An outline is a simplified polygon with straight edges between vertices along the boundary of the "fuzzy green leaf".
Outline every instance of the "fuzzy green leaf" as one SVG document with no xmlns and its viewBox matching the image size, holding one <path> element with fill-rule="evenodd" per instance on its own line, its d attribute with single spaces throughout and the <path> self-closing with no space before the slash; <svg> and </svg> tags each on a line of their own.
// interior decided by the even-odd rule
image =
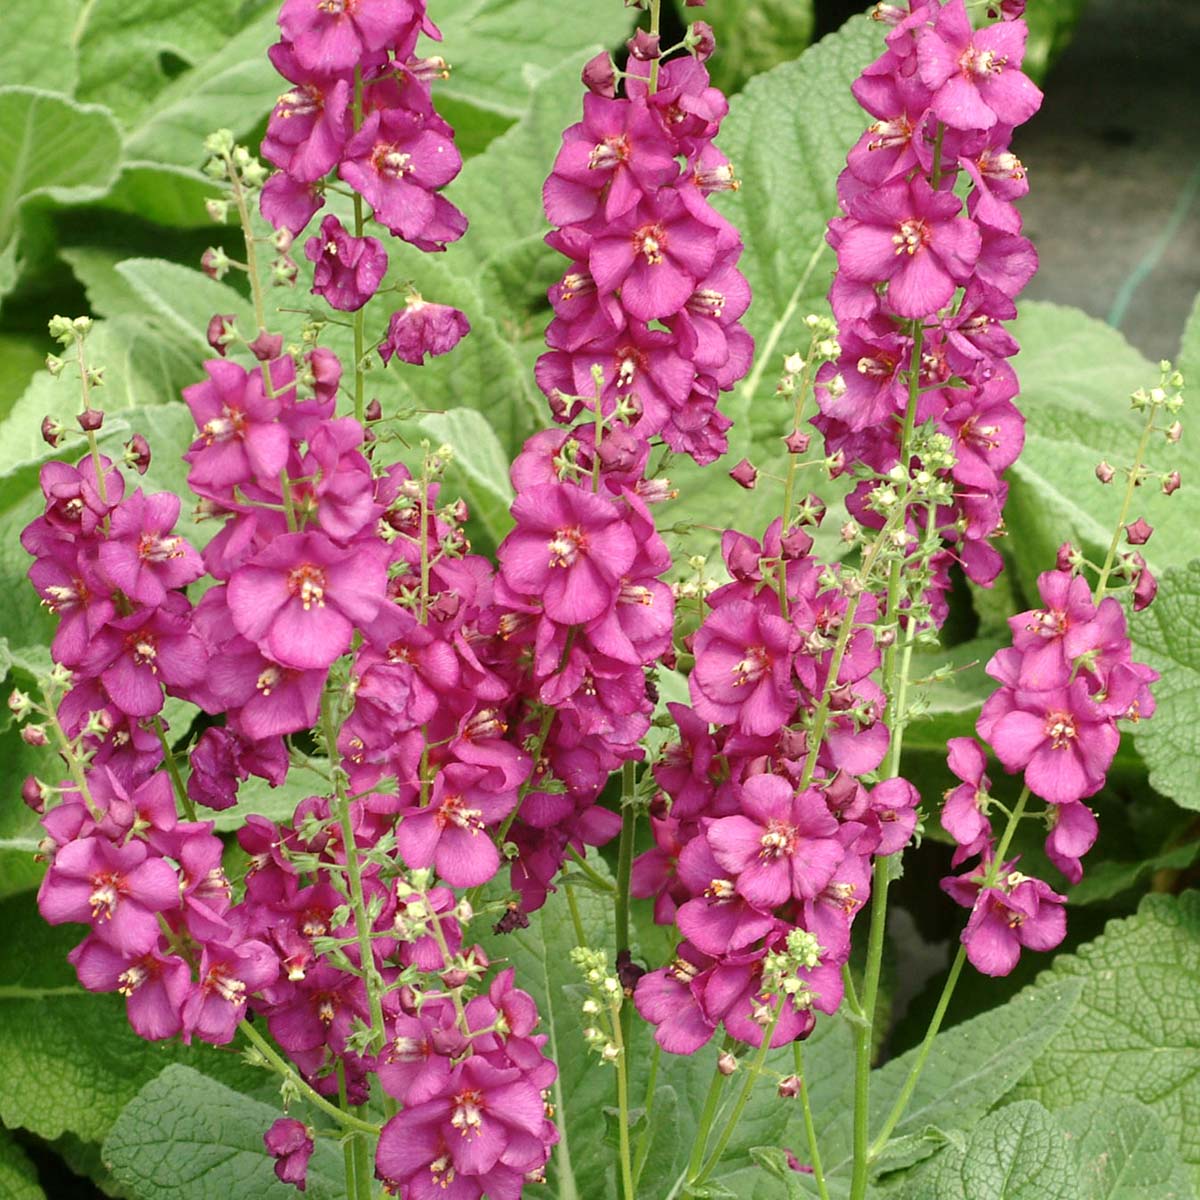
<svg viewBox="0 0 1200 1200">
<path fill-rule="evenodd" d="M 814 20 L 812 0 L 726 0 L 701 14 L 713 27 L 718 50 L 708 64 L 713 84 L 730 95 L 740 90 L 750 78 L 799 55 L 808 45 L 812 36 Z M 681 20 L 687 23 L 698 15 L 679 2 Z"/>
<path fill-rule="evenodd" d="M 46 1200 L 45 1194 L 39 1184 L 36 1169 L 23 1150 L 6 1130 L 0 1128 L 0 1195 L 7 1200 Z"/>
</svg>

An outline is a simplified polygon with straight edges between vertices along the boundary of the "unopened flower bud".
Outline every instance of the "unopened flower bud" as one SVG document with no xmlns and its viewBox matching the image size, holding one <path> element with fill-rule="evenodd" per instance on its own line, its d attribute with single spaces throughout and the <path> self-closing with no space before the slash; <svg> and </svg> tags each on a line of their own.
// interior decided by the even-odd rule
<svg viewBox="0 0 1200 1200">
<path fill-rule="evenodd" d="M 825 459 L 825 465 L 831 479 L 836 478 L 845 470 L 845 466 L 846 460 L 844 451 L 839 450 L 835 454 L 830 456 Z"/>
<path fill-rule="evenodd" d="M 756 468 L 744 457 L 729 473 L 730 477 L 743 488 L 749 490 L 754 488 L 757 482 L 758 473 Z"/>
<path fill-rule="evenodd" d="M 206 339 L 210 347 L 223 357 L 226 352 L 226 348 L 232 341 L 236 340 L 236 318 L 234 314 L 214 314 L 209 321 L 206 332 Z"/>
<path fill-rule="evenodd" d="M 65 345 L 73 341 L 75 336 L 74 327 L 71 319 L 55 314 L 48 323 L 49 335 L 57 341 Z"/>
<path fill-rule="evenodd" d="M 783 438 L 788 454 L 802 454 L 808 451 L 811 441 L 811 435 L 802 433 L 798 430 L 794 430 Z"/>
<path fill-rule="evenodd" d="M 61 423 L 51 416 L 46 416 L 41 425 L 41 435 L 44 441 L 52 448 L 57 448 L 60 443 L 65 432 L 65 428 Z"/>
<path fill-rule="evenodd" d="M 1169 473 L 1162 477 L 1162 490 L 1164 494 L 1170 495 L 1177 491 L 1181 485 L 1181 481 L 1180 472 L 1176 470 Z"/>
<path fill-rule="evenodd" d="M 721 1075 L 728 1077 L 734 1073 L 738 1066 L 738 1060 L 732 1053 L 725 1051 L 719 1055 L 717 1062 L 717 1069 Z"/>
<path fill-rule="evenodd" d="M 38 724 L 23 726 L 20 732 L 21 739 L 28 745 L 34 747 L 43 747 L 50 744 L 44 726 Z"/>
<path fill-rule="evenodd" d="M 658 34 L 651 33 L 643 28 L 639 28 L 633 37 L 627 40 L 626 45 L 631 56 L 638 61 L 647 62 L 656 60 L 661 56 L 660 38 Z"/>
<path fill-rule="evenodd" d="M 1113 467 L 1105 461 L 1102 460 L 1095 468 L 1095 474 L 1097 479 L 1103 484 L 1107 484 L 1111 482 L 1115 475 L 1115 471 Z"/>
<path fill-rule="evenodd" d="M 22 721 L 26 719 L 32 710 L 33 706 L 31 697 L 19 689 L 14 689 L 7 701 L 8 707 L 18 721 Z"/>
<path fill-rule="evenodd" d="M 206 198 L 205 203 L 206 214 L 214 223 L 225 224 L 227 220 L 229 207 L 229 202 L 221 198 Z"/>
<path fill-rule="evenodd" d="M 80 428 L 85 433 L 98 431 L 103 426 L 104 415 L 103 411 L 96 409 L 87 409 L 77 415 L 77 421 Z"/>
<path fill-rule="evenodd" d="M 22 783 L 21 792 L 22 800 L 34 812 L 40 814 L 44 813 L 46 796 L 41 783 L 34 775 L 28 775 Z"/>
<path fill-rule="evenodd" d="M 200 263 L 202 271 L 211 278 L 220 281 L 228 274 L 232 263 L 221 247 L 210 247 L 202 254 Z"/>
<path fill-rule="evenodd" d="M 1142 518 L 1138 518 L 1138 520 L 1125 526 L 1126 538 L 1130 545 L 1142 545 L 1149 541 L 1154 529 Z"/>
<path fill-rule="evenodd" d="M 222 156 L 230 154 L 234 147 L 234 134 L 228 129 L 223 128 L 210 133 L 205 139 L 203 145 L 205 152 L 211 155 Z"/>
<path fill-rule="evenodd" d="M 45 367 L 52 377 L 56 378 L 60 376 L 66 366 L 66 362 L 60 357 L 56 355 L 51 354 L 46 356 L 45 363 Z"/>
<path fill-rule="evenodd" d="M 373 398 L 367 404 L 364 410 L 364 419 L 368 422 L 376 422 L 382 419 L 382 405 L 378 398 Z"/>
<path fill-rule="evenodd" d="M 147 440 L 141 433 L 135 433 L 125 445 L 124 460 L 127 466 L 134 468 L 139 475 L 144 475 L 151 462 L 151 451 Z"/>
<path fill-rule="evenodd" d="M 778 1095 L 782 1098 L 795 1098 L 800 1094 L 802 1087 L 801 1079 L 798 1075 L 793 1074 L 783 1078 L 780 1082 L 778 1088 Z"/>
<path fill-rule="evenodd" d="M 261 329 L 255 339 L 247 345 L 258 361 L 269 362 L 281 356 L 283 345 L 283 336 L 269 333 Z"/>
<path fill-rule="evenodd" d="M 616 77 L 614 65 L 611 56 L 606 52 L 601 52 L 585 64 L 581 74 L 582 82 L 591 93 L 604 98 L 614 99 L 616 92 Z"/>
<path fill-rule="evenodd" d="M 289 287 L 294 286 L 298 273 L 298 266 L 287 254 L 281 254 L 271 261 L 270 265 L 272 286 L 279 287 Z"/>
<path fill-rule="evenodd" d="M 1166 440 L 1170 443 L 1178 443 L 1182 437 L 1183 427 L 1181 422 L 1177 420 L 1165 431 Z"/>
<path fill-rule="evenodd" d="M 692 55 L 699 61 L 705 61 L 711 57 L 716 47 L 715 34 L 710 24 L 704 21 L 696 21 L 691 24 L 685 37 L 685 46 Z"/>
<path fill-rule="evenodd" d="M 1056 569 L 1065 572 L 1073 572 L 1083 560 L 1079 550 L 1071 542 L 1063 542 L 1058 549 L 1056 560 Z"/>
</svg>

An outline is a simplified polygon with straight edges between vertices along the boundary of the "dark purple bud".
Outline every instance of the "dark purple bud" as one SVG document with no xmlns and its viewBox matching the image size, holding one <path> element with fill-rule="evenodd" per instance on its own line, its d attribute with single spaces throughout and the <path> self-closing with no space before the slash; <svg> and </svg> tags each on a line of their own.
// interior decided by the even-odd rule
<svg viewBox="0 0 1200 1200">
<path fill-rule="evenodd" d="M 1181 479 L 1179 471 L 1176 470 L 1164 476 L 1162 482 L 1162 490 L 1164 494 L 1170 495 L 1177 491 L 1181 485 Z"/>
<path fill-rule="evenodd" d="M 511 933 L 520 929 L 529 928 L 529 919 L 527 915 L 516 903 L 509 905 L 505 912 L 493 926 L 493 932 L 498 935 Z"/>
<path fill-rule="evenodd" d="M 634 962 L 630 950 L 623 949 L 618 952 L 616 960 L 617 975 L 623 989 L 628 996 L 632 996 L 638 982 L 646 972 L 645 968 Z"/>
<path fill-rule="evenodd" d="M 647 62 L 657 60 L 661 55 L 660 38 L 658 34 L 653 34 L 644 29 L 639 28 L 633 37 L 627 41 L 626 45 L 632 57 L 638 61 Z"/>
<path fill-rule="evenodd" d="M 1142 518 L 1138 518 L 1138 520 L 1125 526 L 1127 542 L 1132 545 L 1142 545 L 1149 541 L 1154 529 Z"/>
<path fill-rule="evenodd" d="M 704 7 L 707 0 L 685 0 L 685 7 Z"/>
<path fill-rule="evenodd" d="M 756 485 L 758 474 L 757 469 L 744 457 L 729 473 L 730 477 L 743 488 L 748 490 L 753 489 Z"/>
<path fill-rule="evenodd" d="M 786 448 L 790 454 L 802 454 L 808 451 L 811 441 L 811 436 L 794 429 L 790 434 L 783 438 Z"/>
<path fill-rule="evenodd" d="M 206 335 L 208 343 L 212 349 L 222 356 L 226 355 L 226 347 L 236 338 L 235 327 L 236 319 L 234 314 L 215 314 L 210 320 L 207 328 Z"/>
<path fill-rule="evenodd" d="M 784 558 L 791 560 L 805 557 L 813 547 L 813 538 L 801 528 L 793 527 L 781 539 L 781 545 Z"/>
<path fill-rule="evenodd" d="M 1095 474 L 1098 480 L 1103 484 L 1107 484 L 1111 482 L 1115 475 L 1115 471 L 1113 467 L 1105 461 L 1102 460 L 1095 468 Z"/>
<path fill-rule="evenodd" d="M 1074 571 L 1080 560 L 1080 552 L 1071 542 L 1065 542 L 1058 548 L 1056 560 L 1056 570 L 1070 573 Z"/>
<path fill-rule="evenodd" d="M 282 352 L 283 342 L 283 335 L 271 334 L 264 330 L 260 330 L 253 342 L 248 343 L 248 347 L 259 361 L 268 362 L 278 358 Z"/>
<path fill-rule="evenodd" d="M 783 1078 L 778 1085 L 778 1095 L 782 1098 L 795 1098 L 800 1094 L 802 1086 L 801 1080 L 798 1075 L 793 1074 Z"/>
<path fill-rule="evenodd" d="M 716 46 L 715 34 L 710 24 L 704 21 L 698 21 L 691 24 L 685 39 L 685 45 L 690 53 L 700 61 L 706 61 L 714 53 Z"/>
<path fill-rule="evenodd" d="M 79 426 L 85 433 L 98 431 L 103 426 L 104 414 L 101 410 L 93 409 L 87 409 L 78 415 L 77 419 Z"/>
<path fill-rule="evenodd" d="M 57 448 L 60 443 L 65 432 L 65 427 L 51 416 L 46 416 L 41 425 L 41 435 L 44 441 L 52 448 Z"/>
<path fill-rule="evenodd" d="M 45 797 L 40 783 L 34 775 L 28 775 L 22 783 L 21 792 L 22 799 L 27 806 L 36 813 L 41 814 L 45 811 Z"/>
<path fill-rule="evenodd" d="M 1133 558 L 1138 567 L 1133 586 L 1133 611 L 1141 611 L 1152 603 L 1157 593 L 1158 587 L 1156 578 L 1149 569 L 1141 555 L 1135 554 Z"/>
<path fill-rule="evenodd" d="M 378 398 L 374 398 L 369 401 L 364 410 L 364 419 L 368 422 L 376 422 L 382 419 L 382 405 Z"/>
<path fill-rule="evenodd" d="M 131 439 L 125 445 L 124 463 L 136 470 L 139 475 L 144 475 L 151 462 L 151 451 L 147 439 L 139 433 L 135 433 Z"/>
<path fill-rule="evenodd" d="M 203 272 L 211 278 L 218 280 L 223 279 L 230 269 L 232 263 L 221 248 L 208 247 L 202 255 L 200 263 Z"/>
<path fill-rule="evenodd" d="M 601 52 L 585 64 L 581 76 L 583 84 L 591 93 L 604 98 L 615 98 L 616 90 L 616 77 L 614 65 L 608 52 Z"/>
<path fill-rule="evenodd" d="M 798 760 L 807 753 L 808 743 L 807 733 L 804 729 L 787 726 L 782 729 L 779 736 L 778 747 L 779 754 L 785 759 Z"/>
<path fill-rule="evenodd" d="M 807 497 L 801 502 L 798 508 L 797 517 L 798 522 L 806 525 L 811 524 L 816 525 L 820 524 L 826 511 L 826 506 L 822 499 L 814 493 L 809 493 Z"/>
<path fill-rule="evenodd" d="M 846 467 L 846 457 L 844 451 L 840 450 L 833 455 L 828 457 L 825 461 L 828 472 L 831 479 L 836 478 L 842 474 Z"/>
</svg>

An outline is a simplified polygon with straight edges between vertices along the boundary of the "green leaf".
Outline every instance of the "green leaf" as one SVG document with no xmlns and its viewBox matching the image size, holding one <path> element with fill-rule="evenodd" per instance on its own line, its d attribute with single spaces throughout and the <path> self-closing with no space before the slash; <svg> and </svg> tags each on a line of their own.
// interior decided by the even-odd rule
<svg viewBox="0 0 1200 1200">
<path fill-rule="evenodd" d="M 233 807 L 207 815 L 218 832 L 231 832 L 240 829 L 249 815 L 259 815 L 276 822 L 289 822 L 298 804 L 303 800 L 328 788 L 318 776 L 307 770 L 292 768 L 283 784 L 274 788 L 265 780 L 253 777 L 243 782 L 238 789 L 237 802 Z"/>
<path fill-rule="evenodd" d="M 80 927 L 47 927 L 27 896 L 0 901 L 0 923 L 7 934 L 0 942 L 0 1073 L 6 1084 L 0 1091 L 0 1122 L 10 1127 L 22 1127 L 50 1140 L 68 1131 L 92 1142 L 103 1138 L 127 1101 L 168 1063 L 181 1060 L 238 1085 L 257 1083 L 261 1076 L 243 1065 L 236 1054 L 203 1046 L 185 1048 L 173 1043 L 148 1043 L 139 1038 L 128 1025 L 124 1003 L 118 995 L 94 995 L 81 989 L 65 956 L 86 932 Z"/>
<path fill-rule="evenodd" d="M 0 1195 L 7 1200 L 46 1200 L 45 1194 L 39 1184 L 36 1168 L 6 1130 L 0 1128 Z"/>
<path fill-rule="evenodd" d="M 970 1129 L 981 1116 L 1010 1092 L 1059 1031 L 1069 1026 L 1082 987 L 1075 980 L 1062 980 L 1043 987 L 1026 989 L 1007 1003 L 940 1033 L 894 1136 L 901 1139 L 923 1134 L 930 1125 L 946 1131 Z M 847 1170 L 851 1157 L 851 1113 L 849 1101 L 836 1112 L 817 1108 L 815 1115 L 827 1170 L 831 1173 Z M 916 1048 L 873 1073 L 871 1091 L 872 1128 L 881 1126 L 904 1085 L 918 1052 Z M 905 1143 L 908 1163 L 894 1151 L 886 1164 L 894 1170 L 933 1152 L 937 1145 L 920 1137 Z M 802 1134 L 797 1127 L 789 1134 L 798 1145 Z"/>
<path fill-rule="evenodd" d="M 81 99 L 103 103 L 124 123 L 131 119 L 181 71 L 218 53 L 228 39 L 229 30 L 235 27 L 241 0 L 207 0 L 203 5 L 179 5 L 176 0 L 91 0 L 84 7 L 75 37 L 80 59 L 78 94 Z"/>
<path fill-rule="evenodd" d="M 1022 384 L 1018 402 L 1027 420 L 1025 449 L 1010 473 L 1011 489 L 1004 516 L 1011 533 L 1008 543 L 1027 594 L 1032 593 L 1038 572 L 1053 568 L 1057 546 L 1070 539 L 1100 560 L 1105 555 L 1120 512 L 1124 489 L 1120 477 L 1106 488 L 1095 479 L 1094 468 L 1104 458 L 1118 469 L 1130 463 L 1143 425 L 1143 415 L 1130 411 L 1129 396 L 1137 388 L 1157 384 L 1159 371 L 1109 326 L 1073 308 L 1025 300 L 1012 331 L 1023 347 L 1015 363 Z M 1152 480 L 1139 490 L 1131 520 L 1145 512 L 1157 533 L 1141 550 L 1154 570 L 1188 561 L 1195 551 L 1194 532 L 1200 520 L 1200 492 L 1184 489 L 1168 499 L 1160 496 Z M 1194 451 L 1185 456 L 1181 445 L 1167 447 L 1160 437 L 1152 439 L 1148 464 L 1161 472 L 1195 461 Z"/>
<path fill-rule="evenodd" d="M 557 0 L 551 20 L 547 20 L 543 0 L 451 0 L 431 12 L 444 36 L 439 49 L 454 66 L 449 80 L 436 86 L 435 101 L 445 97 L 511 117 L 519 117 L 527 107 L 530 85 L 548 70 L 590 48 L 593 54 L 600 46 L 614 46 L 628 34 L 633 14 L 617 5 L 597 5 L 591 0 Z"/>
<path fill-rule="evenodd" d="M 120 134 L 109 112 L 97 106 L 78 104 L 62 96 L 28 87 L 0 86 L 0 247 L 8 244 L 19 208 L 32 197 L 45 196 L 61 203 L 82 203 L 104 194 L 115 178 L 120 151 Z"/>
<path fill-rule="evenodd" d="M 472 409 L 456 408 L 444 412 L 424 415 L 419 420 L 420 427 L 426 431 L 435 447 L 440 443 L 450 444 L 454 451 L 449 476 L 452 485 L 458 480 L 466 483 L 464 491 L 474 516 L 481 521 L 494 541 L 498 542 L 513 524 L 507 510 L 514 497 L 508 475 L 508 457 L 488 422 L 480 413 Z"/>
<path fill-rule="evenodd" d="M 127 214 L 159 226 L 179 228 L 208 228 L 212 225 L 204 206 L 205 199 L 219 194 L 212 182 L 200 172 L 185 166 L 143 161 L 123 162 L 118 178 L 107 195 L 97 202 L 104 209 Z"/>
<path fill-rule="evenodd" d="M 1025 17 L 1029 32 L 1022 69 L 1037 81 L 1041 80 L 1069 43 L 1086 7 L 1087 0 L 1040 0 L 1028 7 Z"/>
<path fill-rule="evenodd" d="M 936 1160 L 935 1167 L 921 1174 L 929 1182 L 909 1195 L 936 1200 L 1082 1200 L 1067 1134 L 1048 1111 L 1034 1101 L 1019 1101 L 990 1114 L 975 1128 L 964 1151 L 949 1149 Z"/>
<path fill-rule="evenodd" d="M 1200 559 L 1184 569 L 1170 569 L 1160 578 L 1160 594 L 1153 605 L 1131 617 L 1131 630 L 1138 658 L 1160 672 L 1162 678 L 1154 686 L 1157 707 L 1153 718 L 1136 726 L 1136 744 L 1150 771 L 1150 785 L 1183 807 L 1200 810 L 1200 797 L 1195 786 L 1200 759 L 1200 725 L 1196 720 L 1197 705 L 1200 701 Z"/>
<path fill-rule="evenodd" d="M 1089 1101 L 1055 1114 L 1071 1139 L 1078 1168 L 1081 1200 L 1194 1200 L 1195 1194 L 1185 1170 L 1154 1111 L 1136 1101 L 1107 1097 L 1102 1101 Z"/>
<path fill-rule="evenodd" d="M 730 95 L 740 90 L 750 78 L 799 55 L 811 41 L 814 21 L 812 0 L 725 0 L 702 14 L 712 27 L 716 38 L 717 52 L 708 64 L 713 84 Z M 681 19 L 686 25 L 698 14 L 678 3 Z"/>
<path fill-rule="evenodd" d="M 1197 1176 L 1200 1165 L 1200 1128 L 1194 1120 L 1200 1091 L 1200 893 L 1189 892 L 1178 898 L 1158 894 L 1145 897 L 1136 915 L 1109 924 L 1102 936 L 1072 955 L 1060 957 L 1033 990 L 1075 980 L 1083 986 L 1072 1020 L 1061 1028 L 1016 1089 L 1015 1096 L 1036 1099 L 1053 1111 L 1105 1096 L 1137 1098 L 1155 1111 L 1172 1145 Z"/>
<path fill-rule="evenodd" d="M 263 1135 L 281 1114 L 278 1108 L 247 1097 L 185 1066 L 172 1065 L 144 1086 L 122 1111 L 104 1142 L 103 1155 L 116 1181 L 142 1200 L 211 1200 L 218 1196 L 233 1200 L 292 1200 L 296 1189 L 277 1180 L 263 1142 Z M 314 1200 L 341 1200 L 346 1194 L 339 1154 L 330 1140 L 318 1140 L 308 1167 L 306 1195 Z"/>
<path fill-rule="evenodd" d="M 129 259 L 117 264 L 115 270 L 143 303 L 143 311 L 152 312 L 163 320 L 168 330 L 176 339 L 192 346 L 197 354 L 207 357 L 212 353 L 206 335 L 209 319 L 216 313 L 231 314 L 237 317 L 239 326 L 249 337 L 254 333 L 255 323 L 251 307 L 232 287 L 209 278 L 201 272 L 162 259 Z"/>
<path fill-rule="evenodd" d="M 783 356 L 808 343 L 802 332 L 801 319 L 814 308 L 825 311 L 824 298 L 835 263 L 824 242 L 826 221 L 837 214 L 836 181 L 849 149 L 869 121 L 849 90 L 852 80 L 884 47 L 880 26 L 858 16 L 795 59 L 753 79 L 733 101 L 717 142 L 733 162 L 743 183 L 740 191 L 717 196 L 717 207 L 738 227 L 746 247 L 739 266 L 751 284 L 755 298 L 744 322 L 756 341 L 755 367 L 723 406 L 736 421 L 754 415 L 754 427 L 778 436 L 787 417 L 772 396 Z"/>
<path fill-rule="evenodd" d="M 30 86 L 70 95 L 74 92 L 78 74 L 75 51 L 72 41 L 72 32 L 77 8 L 77 0 L 26 0 L 20 6 L 20 12 L 11 14 L 15 22 L 19 22 L 20 36 L 11 36 L 0 43 L 0 79 L 6 83 Z"/>
<path fill-rule="evenodd" d="M 1082 881 L 1069 890 L 1068 897 L 1071 905 L 1078 905 L 1105 902 L 1136 886 L 1149 874 L 1160 870 L 1181 871 L 1191 866 L 1200 856 L 1200 841 L 1193 841 L 1137 862 L 1106 860 L 1090 865 Z"/>
<path fill-rule="evenodd" d="M 1175 365 L 1184 374 L 1185 386 L 1193 395 L 1195 387 L 1200 386 L 1200 295 L 1196 296 L 1183 332 L 1180 351 Z"/>
</svg>

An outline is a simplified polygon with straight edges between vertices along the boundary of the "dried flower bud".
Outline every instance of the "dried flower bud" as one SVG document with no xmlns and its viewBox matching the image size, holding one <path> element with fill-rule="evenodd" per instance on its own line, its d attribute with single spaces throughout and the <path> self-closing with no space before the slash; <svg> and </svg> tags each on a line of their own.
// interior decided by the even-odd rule
<svg viewBox="0 0 1200 1200">
<path fill-rule="evenodd" d="M 205 203 L 206 214 L 214 223 L 225 224 L 227 220 L 229 207 L 229 202 L 221 198 L 206 198 Z"/>
<path fill-rule="evenodd" d="M 640 27 L 633 37 L 627 40 L 626 45 L 631 56 L 638 61 L 648 62 L 657 60 L 661 55 L 660 37 Z"/>
<path fill-rule="evenodd" d="M 1063 542 L 1058 549 L 1056 560 L 1056 569 L 1068 573 L 1075 571 L 1083 559 L 1079 550 L 1071 542 Z"/>
<path fill-rule="evenodd" d="M 783 1078 L 780 1082 L 778 1088 L 778 1095 L 782 1098 L 795 1098 L 800 1094 L 802 1087 L 801 1079 L 798 1075 L 793 1074 Z"/>
<path fill-rule="evenodd" d="M 585 64 L 581 74 L 582 82 L 591 93 L 604 98 L 614 99 L 616 92 L 616 78 L 615 69 L 611 56 L 606 52 L 601 52 Z"/>
<path fill-rule="evenodd" d="M 378 398 L 373 398 L 367 404 L 364 410 L 364 419 L 368 422 L 376 422 L 382 419 L 382 405 Z"/>
<path fill-rule="evenodd" d="M 24 725 L 20 732 L 21 739 L 28 745 L 34 747 L 44 747 L 50 743 L 44 727 L 40 725 Z"/>
<path fill-rule="evenodd" d="M 1181 422 L 1177 420 L 1165 431 L 1166 440 L 1170 443 L 1178 443 L 1182 437 L 1183 427 Z"/>
<path fill-rule="evenodd" d="M 98 431 L 103 426 L 104 414 L 101 410 L 93 409 L 87 409 L 77 415 L 78 426 L 86 433 Z"/>
<path fill-rule="evenodd" d="M 743 488 L 749 490 L 756 486 L 758 474 L 757 469 L 744 457 L 729 473 L 730 477 Z"/>
<path fill-rule="evenodd" d="M 282 354 L 283 340 L 282 335 L 270 334 L 264 330 L 260 330 L 253 342 L 248 343 L 248 347 L 258 360 L 264 362 L 271 362 Z"/>
<path fill-rule="evenodd" d="M 1111 482 L 1115 475 L 1115 471 L 1113 467 L 1105 461 L 1102 460 L 1095 468 L 1095 474 L 1097 479 L 1103 484 L 1107 484 Z"/>
<path fill-rule="evenodd" d="M 43 420 L 41 427 L 41 435 L 44 441 L 52 448 L 58 447 L 65 432 L 65 427 L 54 418 L 48 415 Z"/>
<path fill-rule="evenodd" d="M 1126 538 L 1130 545 L 1142 545 L 1149 541 L 1154 529 L 1142 518 L 1138 518 L 1138 520 L 1125 526 Z"/>
<path fill-rule="evenodd" d="M 736 1071 L 738 1066 L 738 1060 L 732 1053 L 725 1051 L 719 1055 L 717 1062 L 717 1069 L 721 1075 L 728 1077 Z"/>
<path fill-rule="evenodd" d="M 616 959 L 617 975 L 623 990 L 627 996 L 632 996 L 638 982 L 646 972 L 645 968 L 633 961 L 631 953 L 628 949 L 623 949 L 618 952 Z"/>
<path fill-rule="evenodd" d="M 1135 552 L 1127 561 L 1133 564 L 1135 572 L 1133 576 L 1133 611 L 1141 611 L 1150 605 L 1156 597 L 1158 587 L 1156 578 L 1149 569 L 1143 557 Z"/>
<path fill-rule="evenodd" d="M 236 339 L 236 318 L 234 314 L 214 314 L 209 321 L 206 332 L 206 339 L 210 347 L 220 355 L 224 356 L 228 345 Z"/>
<path fill-rule="evenodd" d="M 144 475 L 151 462 L 151 451 L 147 440 L 141 433 L 135 433 L 131 439 L 125 445 L 124 462 L 129 466 L 135 469 L 139 475 Z"/>
<path fill-rule="evenodd" d="M 871 11 L 869 15 L 871 19 L 889 25 L 897 25 L 909 15 L 907 11 L 898 5 L 884 2 L 880 0 Z"/>
<path fill-rule="evenodd" d="M 1162 490 L 1164 494 L 1170 495 L 1177 491 L 1181 485 L 1181 481 L 1180 472 L 1176 470 L 1162 477 Z"/>
<path fill-rule="evenodd" d="M 684 44 L 690 53 L 700 61 L 705 61 L 711 57 L 716 47 L 716 41 L 714 32 L 710 24 L 704 21 L 696 21 L 691 24 L 686 35 Z"/>
</svg>

